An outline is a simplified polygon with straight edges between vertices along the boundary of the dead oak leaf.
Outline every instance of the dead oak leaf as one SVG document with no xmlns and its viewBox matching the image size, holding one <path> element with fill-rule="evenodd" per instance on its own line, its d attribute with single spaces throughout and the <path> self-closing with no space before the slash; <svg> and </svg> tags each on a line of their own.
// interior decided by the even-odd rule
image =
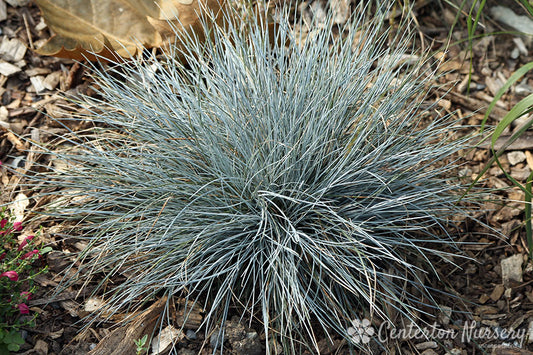
<svg viewBox="0 0 533 355">
<path fill-rule="evenodd" d="M 50 55 L 75 59 L 92 59 L 96 58 L 90 53 L 96 53 L 107 58 L 114 58 L 117 54 L 125 59 L 135 55 L 139 49 L 143 47 L 149 48 L 161 46 L 170 34 L 169 27 L 167 20 L 177 17 L 183 25 L 196 27 L 199 21 L 198 15 L 202 9 L 198 0 L 36 0 L 45 21 L 49 27 L 55 34 L 42 46 L 36 51 L 41 55 Z M 206 0 L 208 8 L 214 7 L 220 8 L 218 1 Z M 168 27 L 161 25 L 162 20 L 166 22 Z M 158 26 L 154 26 L 153 21 L 158 22 Z"/>
<path fill-rule="evenodd" d="M 222 18 L 220 11 L 225 0 L 202 0 L 201 4 L 195 0 L 159 0 L 160 12 L 155 16 L 148 16 L 147 20 L 156 30 L 161 35 L 162 41 L 157 47 L 162 47 L 171 43 L 177 44 L 175 40 L 176 38 L 176 29 L 181 29 L 190 32 L 195 32 L 199 39 L 204 37 L 203 27 L 197 15 L 206 9 L 212 12 L 208 15 L 213 15 L 219 24 L 221 24 Z"/>
</svg>

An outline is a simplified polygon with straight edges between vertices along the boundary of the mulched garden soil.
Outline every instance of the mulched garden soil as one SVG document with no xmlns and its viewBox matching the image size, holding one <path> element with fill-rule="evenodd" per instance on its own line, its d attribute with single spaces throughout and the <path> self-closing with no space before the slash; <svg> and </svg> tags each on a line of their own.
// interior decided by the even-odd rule
<svg viewBox="0 0 533 355">
<path fill-rule="evenodd" d="M 36 232 L 43 225 L 39 240 L 55 249 L 39 262 L 49 267 L 49 272 L 38 278 L 39 291 L 30 304 L 31 310 L 39 314 L 36 327 L 23 330 L 26 342 L 20 354 L 85 354 L 94 349 L 94 355 L 113 351 L 101 341 L 115 329 L 120 316 L 106 322 L 96 323 L 81 332 L 86 323 L 82 319 L 98 299 L 89 297 L 92 285 L 64 290 L 53 299 L 51 295 L 73 258 L 73 253 L 82 250 L 85 245 L 65 238 L 57 221 L 45 220 L 30 222 L 31 212 L 47 201 L 38 200 L 30 204 L 25 200 L 32 194 L 23 187 L 24 180 L 12 173 L 6 166 L 24 172 L 39 163 L 39 154 L 28 152 L 28 143 L 17 136 L 53 146 L 61 143 L 51 138 L 57 135 L 81 128 L 65 119 L 77 109 L 58 96 L 57 92 L 88 93 L 90 81 L 83 66 L 71 60 L 40 56 L 32 50 L 44 42 L 50 35 L 37 6 L 22 0 L 0 0 L 0 158 L 2 162 L 0 203 L 9 203 L 16 211 L 17 218 L 26 222 L 20 238 Z M 386 329 L 386 324 L 363 324 L 369 336 L 368 349 L 360 353 L 431 354 L 533 354 L 533 264 L 529 259 L 523 222 L 524 212 L 524 193 L 514 186 L 498 167 L 492 167 L 479 184 L 484 187 L 498 189 L 490 199 L 475 207 L 475 216 L 480 223 L 467 221 L 457 226 L 461 231 L 461 251 L 471 259 L 453 258 L 453 264 L 436 261 L 434 265 L 441 279 L 425 278 L 426 285 L 445 292 L 434 292 L 438 308 L 422 309 L 416 324 L 435 337 L 428 339 L 413 333 L 398 334 Z M 478 33 L 487 35 L 474 40 L 472 50 L 467 50 L 465 15 L 461 17 L 452 34 L 452 40 L 459 43 L 442 50 L 457 12 L 446 1 L 415 1 L 415 27 L 419 46 L 432 49 L 443 62 L 438 80 L 443 86 L 441 90 L 433 90 L 430 97 L 434 101 L 444 96 L 438 104 L 439 111 L 463 117 L 465 125 L 480 126 L 486 109 L 497 91 L 516 69 L 533 60 L 531 38 L 512 34 L 487 34 L 509 29 L 491 18 L 489 9 L 483 12 Z M 233 318 L 226 327 L 225 354 L 264 354 L 262 328 L 253 323 L 250 329 Z M 507 149 L 501 159 L 503 167 L 514 178 L 523 183 L 533 169 L 533 133 L 528 132 Z M 201 309 L 195 309 L 179 345 L 179 354 L 209 354 L 217 340 L 192 330 L 202 319 Z M 519 100 L 533 92 L 533 77 L 526 77 L 499 100 L 488 124 L 496 124 Z M 486 146 L 465 153 L 464 164 L 459 172 L 464 179 L 472 181 L 492 156 Z M 346 341 L 339 338 L 328 339 L 324 336 L 319 342 L 321 354 L 349 354 Z M 487 9 L 497 5 L 506 7 L 520 14 L 526 14 L 514 1 L 487 1 Z M 326 9 L 325 1 L 310 1 L 300 6 L 302 13 L 310 14 L 309 9 Z M 332 8 L 341 14 L 350 11 L 350 1 L 331 1 Z M 417 329 L 404 320 L 398 320 L 397 329 Z M 386 349 L 380 348 L 375 340 L 379 336 L 387 338 Z M 151 312 L 159 306 L 156 301 L 146 312 Z M 116 354 L 122 353 L 118 344 L 114 342 Z M 178 307 L 183 301 L 173 300 Z"/>
</svg>

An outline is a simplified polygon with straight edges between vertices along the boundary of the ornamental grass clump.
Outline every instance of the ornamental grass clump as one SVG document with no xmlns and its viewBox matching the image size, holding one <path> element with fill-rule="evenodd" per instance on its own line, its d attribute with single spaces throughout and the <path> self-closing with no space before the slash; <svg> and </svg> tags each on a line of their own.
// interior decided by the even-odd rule
<svg viewBox="0 0 533 355">
<path fill-rule="evenodd" d="M 426 292 L 420 272 L 434 273 L 429 256 L 443 258 L 454 244 L 446 223 L 458 213 L 464 213 L 457 204 L 459 188 L 448 176 L 456 167 L 452 155 L 465 147 L 465 140 L 450 139 L 454 133 L 449 118 L 431 117 L 423 104 L 432 72 L 427 63 L 404 64 L 409 40 L 399 35 L 388 45 L 391 35 L 380 29 L 381 18 L 354 17 L 347 26 L 333 32 L 331 22 L 310 32 L 306 38 L 292 31 L 287 15 L 282 15 L 275 29 L 252 17 L 249 22 L 227 21 L 222 27 L 209 22 L 210 37 L 202 43 L 191 37 L 182 38 L 185 50 L 172 47 L 163 57 L 147 56 L 142 59 L 94 70 L 98 97 L 83 97 L 82 106 L 90 111 L 79 119 L 94 123 L 94 130 L 69 136 L 70 148 L 49 153 L 51 158 L 68 162 L 68 168 L 41 176 L 58 196 L 71 202 L 55 202 L 51 215 L 78 220 L 89 245 L 80 256 L 80 276 L 100 281 L 105 287 L 108 310 L 116 311 L 164 295 L 185 297 L 205 307 L 204 328 L 207 334 L 214 330 L 223 334 L 225 321 L 234 314 L 263 325 L 267 347 L 280 343 L 287 353 L 298 353 L 305 347 L 316 350 L 323 333 L 346 336 L 353 320 L 372 316 L 388 319 L 391 309 L 415 320 Z M 119 275 L 128 276 L 110 290 L 105 280 Z"/>
</svg>

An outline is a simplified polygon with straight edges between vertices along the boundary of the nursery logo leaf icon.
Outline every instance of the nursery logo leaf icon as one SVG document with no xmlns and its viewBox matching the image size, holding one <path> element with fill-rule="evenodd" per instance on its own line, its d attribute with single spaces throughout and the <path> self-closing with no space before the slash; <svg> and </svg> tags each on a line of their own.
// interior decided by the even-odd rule
<svg viewBox="0 0 533 355">
<path fill-rule="evenodd" d="M 353 327 L 348 327 L 347 331 L 350 336 L 352 341 L 356 344 L 367 344 L 375 333 L 375 331 L 371 324 L 369 320 L 365 318 L 361 321 L 357 320 L 359 319 L 352 320 Z"/>
</svg>

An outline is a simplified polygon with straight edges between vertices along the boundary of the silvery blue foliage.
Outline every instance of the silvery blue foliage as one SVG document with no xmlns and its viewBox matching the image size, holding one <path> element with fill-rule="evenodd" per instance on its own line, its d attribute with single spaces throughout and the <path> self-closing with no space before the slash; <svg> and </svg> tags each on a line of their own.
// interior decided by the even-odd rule
<svg viewBox="0 0 533 355">
<path fill-rule="evenodd" d="M 52 154 L 69 163 L 69 169 L 57 173 L 50 185 L 60 187 L 55 194 L 68 197 L 70 202 L 50 214 L 78 220 L 90 245 L 81 256 L 84 275 L 128 276 L 107 295 L 113 311 L 160 294 L 186 296 L 205 305 L 205 329 L 219 329 L 233 311 L 261 321 L 268 340 L 276 338 L 289 354 L 305 346 L 315 350 L 317 329 L 346 336 L 352 320 L 367 312 L 386 319 L 390 308 L 414 318 L 421 296 L 410 293 L 414 288 L 425 294 L 419 271 L 432 273 L 429 255 L 443 256 L 454 243 L 446 228 L 450 218 L 462 210 L 456 205 L 458 186 L 446 177 L 455 166 L 452 155 L 464 147 L 465 141 L 450 139 L 450 120 L 429 117 L 427 107 L 422 106 L 432 73 L 423 62 L 409 66 L 401 64 L 408 40 L 398 35 L 389 47 L 378 16 L 374 21 L 357 15 L 335 36 L 328 24 L 304 37 L 293 33 L 286 14 L 274 30 L 253 17 L 249 22 L 230 21 L 224 28 L 210 23 L 211 38 L 203 43 L 187 37 L 184 52 L 174 46 L 163 58 L 150 57 L 97 70 L 94 74 L 100 98 L 84 98 L 82 104 L 91 111 L 80 119 L 97 123 L 89 133 L 76 133 L 69 140 L 74 148 Z"/>
</svg>

